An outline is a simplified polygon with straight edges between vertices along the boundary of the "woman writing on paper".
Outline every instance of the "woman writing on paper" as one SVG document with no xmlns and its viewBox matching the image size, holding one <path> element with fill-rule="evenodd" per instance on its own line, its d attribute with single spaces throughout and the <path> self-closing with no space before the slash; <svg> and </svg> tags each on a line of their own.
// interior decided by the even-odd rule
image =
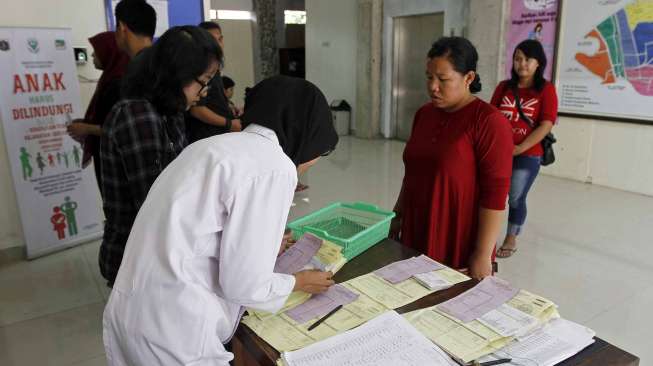
<svg viewBox="0 0 653 366">
<path fill-rule="evenodd" d="M 397 215 L 392 223 L 391 236 L 436 260 L 454 268 L 468 268 L 470 276 L 479 279 L 491 275 L 495 244 L 500 228 L 510 181 L 512 154 L 511 136 L 509 123 L 494 107 L 472 95 L 481 90 L 480 78 L 476 72 L 478 56 L 474 46 L 462 37 L 441 38 L 432 45 L 426 64 L 426 84 L 431 101 L 419 109 L 415 116 L 411 135 L 404 151 L 405 176 L 395 208 Z"/>
<path fill-rule="evenodd" d="M 201 140 L 189 146 L 161 174 L 152 186 L 133 226 L 120 269 L 104 314 L 104 342 L 109 365 L 227 365 L 234 356 L 222 346 L 232 338 L 245 307 L 271 312 L 279 310 L 293 290 L 315 293 L 326 291 L 333 283 L 330 272 L 306 271 L 291 275 L 273 273 L 294 191 L 298 173 L 302 173 L 335 148 L 338 138 L 333 126 L 328 104 L 319 89 L 306 80 L 277 76 L 261 82 L 247 93 L 244 118 L 248 127 L 241 133 L 220 135 Z"/>
</svg>

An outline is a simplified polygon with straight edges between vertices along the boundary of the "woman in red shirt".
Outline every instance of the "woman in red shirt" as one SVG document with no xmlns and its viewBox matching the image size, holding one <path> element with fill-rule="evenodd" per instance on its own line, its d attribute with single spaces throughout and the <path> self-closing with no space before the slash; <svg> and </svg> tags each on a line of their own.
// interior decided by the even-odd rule
<svg viewBox="0 0 653 366">
<path fill-rule="evenodd" d="M 514 146 L 513 171 L 509 196 L 509 213 L 507 234 L 497 256 L 504 258 L 509 257 L 516 251 L 516 239 L 520 232 L 525 221 L 527 212 L 526 201 L 527 195 L 539 171 L 543 150 L 541 141 L 551 130 L 557 117 L 557 98 L 555 87 L 542 76 L 548 62 L 542 46 L 537 40 L 527 40 L 520 43 L 516 48 L 513 55 L 513 66 L 511 79 L 501 82 L 495 90 L 491 103 L 499 109 L 511 122 Z"/>
<path fill-rule="evenodd" d="M 510 127 L 504 117 L 493 107 L 472 95 L 481 90 L 480 78 L 476 72 L 478 55 L 473 45 L 466 39 L 459 37 L 446 37 L 435 42 L 429 52 L 426 66 L 427 88 L 431 100 L 418 110 L 414 118 L 412 132 L 404 152 L 405 174 L 401 191 L 394 209 L 397 214 L 391 229 L 392 237 L 440 262 L 455 268 L 468 268 L 471 276 L 478 279 L 491 275 L 495 244 L 499 232 L 510 182 L 512 155 Z"/>
</svg>

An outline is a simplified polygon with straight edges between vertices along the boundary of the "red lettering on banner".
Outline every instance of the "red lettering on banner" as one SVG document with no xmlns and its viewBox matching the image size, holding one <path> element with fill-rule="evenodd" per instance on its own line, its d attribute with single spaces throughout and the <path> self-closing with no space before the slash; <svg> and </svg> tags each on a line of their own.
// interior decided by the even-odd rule
<svg viewBox="0 0 653 366">
<path fill-rule="evenodd" d="M 55 82 L 55 86 L 56 90 L 66 90 L 66 88 L 64 84 L 63 83 L 63 73 L 59 73 L 57 74 L 55 73 L 53 74 Z"/>
<path fill-rule="evenodd" d="M 53 88 L 49 78 L 48 74 L 44 74 L 43 77 L 43 91 L 53 91 Z"/>
<path fill-rule="evenodd" d="M 37 74 L 26 74 L 25 76 L 28 87 L 28 93 L 30 93 L 34 91 L 37 92 L 39 91 L 38 76 Z"/>
<path fill-rule="evenodd" d="M 14 75 L 14 94 L 39 92 L 67 90 L 63 82 L 63 73 L 51 73 L 53 74 L 43 73 L 39 83 L 39 74 L 24 74 L 24 81 L 20 75 Z M 27 90 L 25 87 L 26 84 Z"/>
<path fill-rule="evenodd" d="M 24 86 L 23 88 L 22 82 L 20 76 L 16 74 L 15 76 L 14 74 L 14 94 L 18 94 L 17 93 L 19 90 L 21 94 L 25 92 Z"/>
</svg>

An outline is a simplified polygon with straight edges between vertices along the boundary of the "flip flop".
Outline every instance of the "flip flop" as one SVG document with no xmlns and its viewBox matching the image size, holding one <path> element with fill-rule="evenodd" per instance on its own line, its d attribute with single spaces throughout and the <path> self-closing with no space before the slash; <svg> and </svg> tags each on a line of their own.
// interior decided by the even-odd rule
<svg viewBox="0 0 653 366">
<path fill-rule="evenodd" d="M 303 183 L 298 183 L 296 187 L 295 192 L 301 192 L 309 188 L 309 186 L 307 185 L 301 184 Z"/>
<path fill-rule="evenodd" d="M 508 258 L 512 256 L 517 250 L 517 248 L 504 248 L 503 246 L 497 250 L 496 257 L 501 258 Z M 502 255 L 499 253 L 508 253 Z"/>
</svg>

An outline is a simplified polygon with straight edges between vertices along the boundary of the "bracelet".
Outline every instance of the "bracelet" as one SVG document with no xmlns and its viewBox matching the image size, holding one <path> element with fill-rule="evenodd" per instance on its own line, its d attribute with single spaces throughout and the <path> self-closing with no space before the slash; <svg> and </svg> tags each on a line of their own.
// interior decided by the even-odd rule
<svg viewBox="0 0 653 366">
<path fill-rule="evenodd" d="M 232 127 L 232 120 L 227 118 L 225 118 L 226 122 L 225 126 L 228 131 L 230 131 Z"/>
</svg>

